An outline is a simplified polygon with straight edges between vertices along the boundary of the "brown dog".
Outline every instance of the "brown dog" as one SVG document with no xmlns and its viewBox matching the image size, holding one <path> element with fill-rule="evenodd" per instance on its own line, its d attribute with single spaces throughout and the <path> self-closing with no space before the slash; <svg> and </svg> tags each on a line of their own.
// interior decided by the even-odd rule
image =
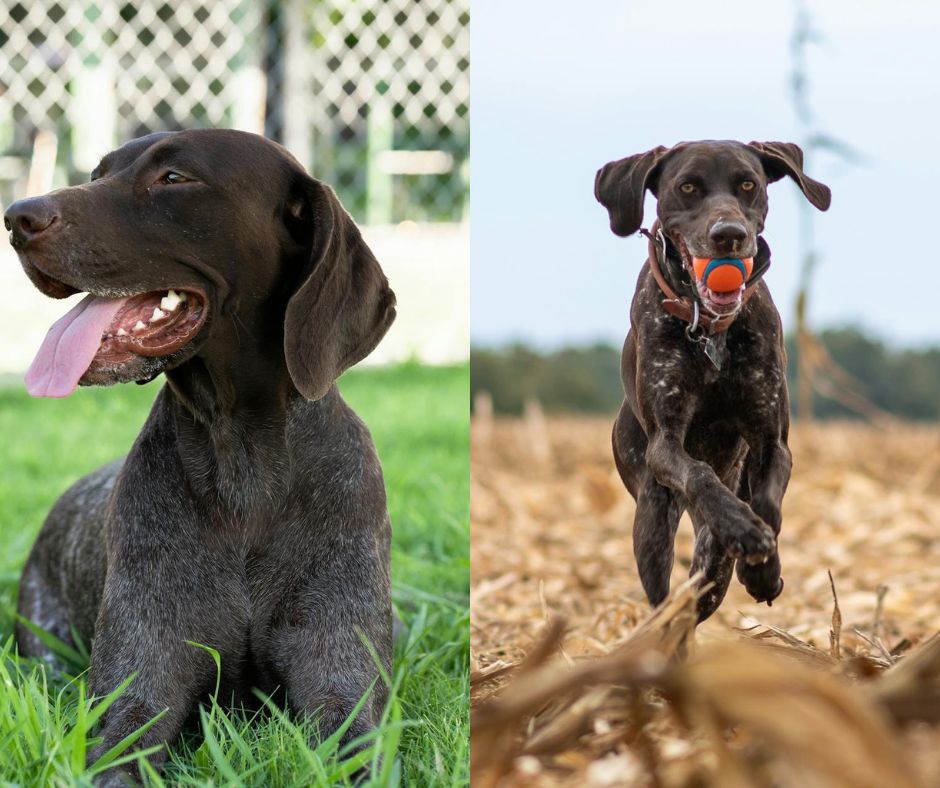
<svg viewBox="0 0 940 788">
<path fill-rule="evenodd" d="M 621 372 L 626 396 L 613 430 L 614 455 L 618 471 L 637 504 L 632 540 L 641 580 L 651 605 L 659 604 L 668 596 L 676 530 L 682 512 L 688 509 L 696 532 L 691 574 L 702 572 L 705 591 L 698 601 L 699 621 L 713 614 L 725 595 L 736 558 L 738 577 L 755 600 L 771 603 L 784 588 L 775 541 L 781 525 L 781 503 L 789 478 L 792 460 L 787 444 L 789 417 L 785 353 L 780 318 L 761 276 L 771 261 L 769 249 L 761 237 L 768 208 L 767 185 L 789 175 L 815 207 L 825 211 L 830 203 L 830 189 L 803 174 L 801 149 L 790 143 L 707 142 L 662 147 L 605 165 L 596 175 L 595 195 L 608 211 L 612 232 L 625 237 L 641 228 L 645 190 L 657 196 L 658 222 L 650 242 L 650 257 L 641 270 L 631 309 L 631 327 L 623 349 Z M 752 258 L 754 267 L 749 280 L 733 291 L 714 292 L 695 274 L 693 259 Z"/>
<path fill-rule="evenodd" d="M 395 317 L 395 298 L 375 258 L 329 187 L 309 177 L 284 149 L 260 137 L 230 130 L 150 134 L 106 156 L 85 185 L 14 203 L 4 217 L 26 272 L 42 293 L 59 298 L 84 290 L 90 295 L 52 328 L 26 379 L 35 395 L 64 396 L 80 385 L 150 380 L 163 372 L 167 380 L 130 455 L 81 479 L 55 503 L 22 573 L 18 613 L 68 643 L 73 627 L 92 648 L 90 685 L 103 697 L 134 672 L 137 678 L 104 715 L 100 743 L 89 755 L 89 763 L 164 709 L 168 711 L 137 743 L 141 748 L 170 741 L 216 682 L 213 660 L 192 642 L 214 647 L 221 654 L 223 698 L 252 705 L 254 687 L 270 695 L 280 686 L 294 712 L 319 719 L 321 735 L 333 733 L 363 695 L 372 694 L 346 735 L 355 739 L 378 723 L 387 696 L 370 649 L 390 671 L 392 631 L 389 576 L 389 526 L 382 472 L 367 428 L 341 399 L 333 380 L 374 349 Z M 29 629 L 18 627 L 20 653 L 50 658 L 50 652 Z M 104 779 L 122 785 L 122 775 L 111 773 Z"/>
</svg>

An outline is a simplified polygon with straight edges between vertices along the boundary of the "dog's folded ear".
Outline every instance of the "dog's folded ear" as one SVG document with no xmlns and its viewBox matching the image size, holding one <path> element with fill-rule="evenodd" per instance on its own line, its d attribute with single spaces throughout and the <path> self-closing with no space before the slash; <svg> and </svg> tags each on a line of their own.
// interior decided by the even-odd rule
<svg viewBox="0 0 940 788">
<path fill-rule="evenodd" d="M 379 264 L 361 236 L 359 229 L 340 203 L 331 188 L 310 178 L 305 190 L 309 198 L 305 220 L 312 223 L 312 241 L 309 264 L 286 308 L 284 327 L 284 347 L 288 371 L 295 386 L 307 399 L 316 400 L 323 396 L 342 372 L 367 356 L 384 336 L 394 319 L 396 299 Z"/>
<path fill-rule="evenodd" d="M 752 142 L 747 146 L 757 153 L 769 182 L 774 182 L 788 175 L 793 179 L 811 204 L 821 211 L 827 210 L 831 203 L 831 192 L 827 186 L 807 176 L 803 171 L 803 153 L 800 147 L 794 143 L 776 142 Z"/>
<path fill-rule="evenodd" d="M 611 230 L 618 236 L 627 236 L 636 232 L 642 224 L 645 192 L 648 188 L 655 193 L 657 186 L 658 166 L 669 149 L 661 145 L 649 151 L 606 164 L 596 174 L 594 191 L 596 199 L 606 208 L 609 214 Z"/>
</svg>

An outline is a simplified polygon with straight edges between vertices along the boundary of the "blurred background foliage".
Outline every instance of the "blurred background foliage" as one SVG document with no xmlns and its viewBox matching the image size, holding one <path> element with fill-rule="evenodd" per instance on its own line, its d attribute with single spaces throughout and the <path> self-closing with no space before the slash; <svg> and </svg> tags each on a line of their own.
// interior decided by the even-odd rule
<svg viewBox="0 0 940 788">
<path fill-rule="evenodd" d="M 600 343 L 542 352 L 524 344 L 514 344 L 499 348 L 473 348 L 471 356 L 471 393 L 474 400 L 479 392 L 489 392 L 496 414 L 521 415 L 527 400 L 538 401 L 546 412 L 614 413 L 624 399 L 620 376 L 620 347 Z M 896 349 L 856 328 L 845 327 L 822 330 L 817 337 L 831 357 L 849 376 L 855 393 L 888 414 L 909 420 L 931 421 L 940 419 L 940 348 Z M 817 392 L 812 413 L 819 419 L 861 418 L 857 411 Z M 788 340 L 789 374 L 792 395 L 796 375 L 794 343 L 791 336 Z"/>
<path fill-rule="evenodd" d="M 79 0 L 0 0 L 0 203 L 85 180 L 101 156 L 130 139 L 155 131 L 205 127 L 232 127 L 260 133 L 285 145 L 314 175 L 332 184 L 357 220 L 377 225 L 403 221 L 462 221 L 469 207 L 469 0 Z"/>
<path fill-rule="evenodd" d="M 130 140 L 154 132 L 198 128 L 233 128 L 260 134 L 284 145 L 313 176 L 331 185 L 358 223 L 396 290 L 400 316 L 370 363 L 416 359 L 430 364 L 464 361 L 470 353 L 466 310 L 469 275 L 469 0 L 0 0 L 0 213 L 13 200 L 84 182 L 103 156 Z M 41 298 L 21 271 L 10 246 L 0 242 L 0 374 L 20 375 L 62 306 Z"/>
</svg>

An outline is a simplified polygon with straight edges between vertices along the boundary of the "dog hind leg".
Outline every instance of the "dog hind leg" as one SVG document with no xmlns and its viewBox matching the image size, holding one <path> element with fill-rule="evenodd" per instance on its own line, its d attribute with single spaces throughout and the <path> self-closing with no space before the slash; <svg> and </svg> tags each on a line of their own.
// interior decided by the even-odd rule
<svg viewBox="0 0 940 788">
<path fill-rule="evenodd" d="M 54 636 L 69 646 L 74 646 L 71 634 L 71 623 L 66 606 L 62 602 L 56 589 L 47 580 L 35 562 L 30 561 L 24 570 L 21 580 L 17 613 L 22 618 Z M 53 650 L 19 620 L 16 625 L 16 638 L 20 655 L 26 657 L 35 657 L 58 667 L 62 667 L 59 659 Z"/>
</svg>

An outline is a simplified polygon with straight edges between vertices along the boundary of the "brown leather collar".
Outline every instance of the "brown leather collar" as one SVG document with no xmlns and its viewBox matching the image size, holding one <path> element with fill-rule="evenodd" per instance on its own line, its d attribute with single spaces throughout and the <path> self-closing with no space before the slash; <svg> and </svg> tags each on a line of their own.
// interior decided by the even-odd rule
<svg viewBox="0 0 940 788">
<path fill-rule="evenodd" d="M 664 239 L 664 235 L 660 234 L 660 224 L 657 219 L 650 231 L 640 230 L 649 240 L 648 260 L 652 274 L 660 289 L 666 297 L 661 303 L 664 311 L 690 324 L 692 331 L 700 327 L 708 335 L 724 332 L 730 327 L 753 293 L 757 285 L 769 266 L 769 249 L 765 260 L 760 262 L 756 261 L 757 266 L 746 286 L 740 306 L 735 312 L 720 316 L 711 315 L 703 310 L 696 299 L 678 295 L 669 284 L 662 272 L 662 262 L 660 258 L 661 248 L 657 241 L 657 234 Z M 666 255 L 664 242 L 661 254 Z"/>
</svg>

